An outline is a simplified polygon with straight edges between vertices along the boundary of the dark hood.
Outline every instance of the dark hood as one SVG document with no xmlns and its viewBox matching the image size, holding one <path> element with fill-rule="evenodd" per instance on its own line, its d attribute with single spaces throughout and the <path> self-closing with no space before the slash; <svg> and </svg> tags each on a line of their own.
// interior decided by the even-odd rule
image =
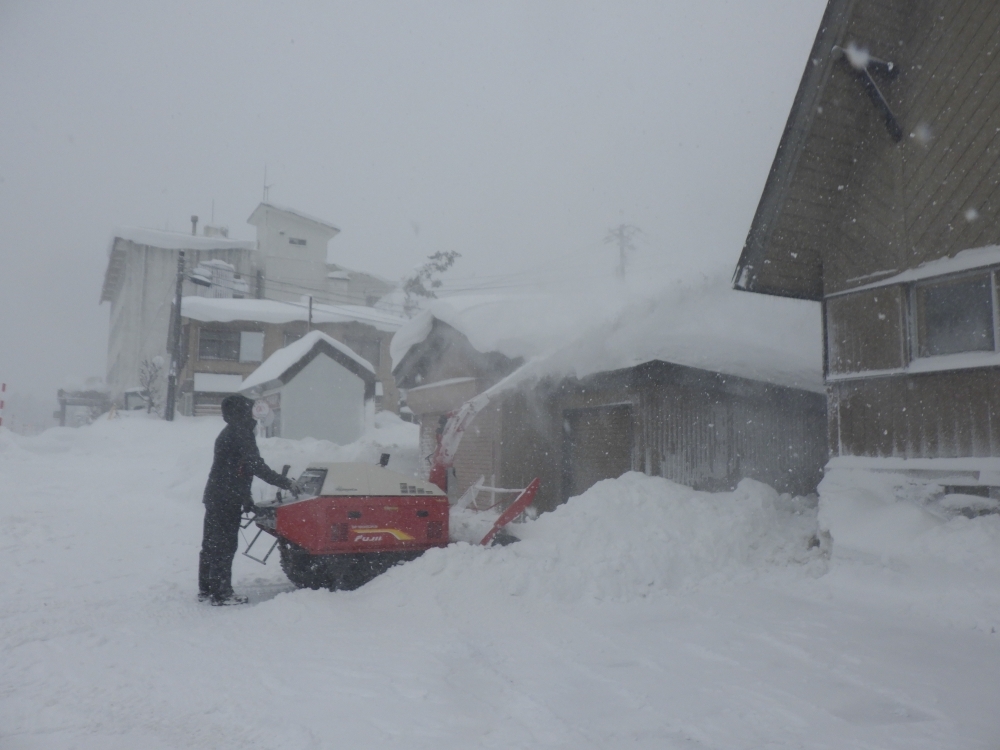
<svg viewBox="0 0 1000 750">
<path fill-rule="evenodd" d="M 234 394 L 226 397 L 222 402 L 221 407 L 222 415 L 226 423 L 235 425 L 252 426 L 255 420 L 252 413 L 253 403 L 251 400 L 243 396 Z"/>
</svg>

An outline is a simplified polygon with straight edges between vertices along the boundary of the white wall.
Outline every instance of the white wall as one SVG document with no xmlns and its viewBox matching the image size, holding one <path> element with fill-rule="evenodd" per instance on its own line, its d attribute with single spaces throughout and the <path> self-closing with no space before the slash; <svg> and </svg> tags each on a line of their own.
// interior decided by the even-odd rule
<svg viewBox="0 0 1000 750">
<path fill-rule="evenodd" d="M 327 271 L 326 262 L 329 241 L 336 233 L 317 224 L 269 207 L 263 207 L 256 223 L 258 248 L 263 256 L 265 279 L 273 283 L 265 283 L 265 296 L 272 299 L 297 302 L 307 292 L 293 287 L 310 287 L 324 290 Z M 292 238 L 306 240 L 306 245 L 290 244 Z M 284 282 L 294 286 L 285 286 L 275 282 Z"/>
<path fill-rule="evenodd" d="M 178 251 L 136 244 L 130 241 L 118 239 L 125 256 L 125 269 L 122 285 L 111 303 L 106 381 L 111 390 L 111 398 L 120 404 L 125 390 L 138 386 L 139 367 L 143 359 L 162 356 L 166 363 L 161 380 L 161 398 L 165 393 L 170 358 L 167 351 L 168 335 L 176 282 Z M 256 251 L 242 248 L 213 250 L 187 250 L 186 266 L 189 270 L 202 260 L 221 259 L 235 266 L 253 288 L 257 266 Z M 210 290 L 185 282 L 184 294 L 210 294 Z"/>
<path fill-rule="evenodd" d="M 364 381 L 325 354 L 320 354 L 281 389 L 281 437 L 295 439 L 310 437 L 329 440 L 339 444 L 347 444 L 359 438 L 364 432 L 366 421 Z"/>
</svg>

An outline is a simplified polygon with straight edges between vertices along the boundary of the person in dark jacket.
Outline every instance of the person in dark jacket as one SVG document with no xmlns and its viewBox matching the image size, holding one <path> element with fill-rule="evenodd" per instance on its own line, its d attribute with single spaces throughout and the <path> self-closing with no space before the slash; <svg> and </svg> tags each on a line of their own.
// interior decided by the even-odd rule
<svg viewBox="0 0 1000 750">
<path fill-rule="evenodd" d="M 269 484 L 294 491 L 296 484 L 267 466 L 260 455 L 254 435 L 255 422 L 252 412 L 253 401 L 239 395 L 230 395 L 224 399 L 221 406 L 223 418 L 227 424 L 215 441 L 213 462 L 203 497 L 205 508 L 203 536 L 199 565 L 199 601 L 209 600 L 214 605 L 237 604 L 246 603 L 248 598 L 235 595 L 231 582 L 232 563 L 237 550 L 241 514 L 254 508 L 250 489 L 253 477 L 257 476 Z"/>
</svg>

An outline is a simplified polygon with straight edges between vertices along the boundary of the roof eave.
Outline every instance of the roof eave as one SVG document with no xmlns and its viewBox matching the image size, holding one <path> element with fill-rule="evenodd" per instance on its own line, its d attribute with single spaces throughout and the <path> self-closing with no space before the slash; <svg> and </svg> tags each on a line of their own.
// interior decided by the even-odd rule
<svg viewBox="0 0 1000 750">
<path fill-rule="evenodd" d="M 763 267 L 771 235 L 781 213 L 800 158 L 813 125 L 817 106 L 829 79 L 833 60 L 833 48 L 843 37 L 856 0 L 829 0 L 801 80 L 760 200 L 732 279 L 734 289 L 818 301 L 822 294 L 805 294 L 800 290 L 783 289 L 758 283 L 756 269 Z"/>
</svg>

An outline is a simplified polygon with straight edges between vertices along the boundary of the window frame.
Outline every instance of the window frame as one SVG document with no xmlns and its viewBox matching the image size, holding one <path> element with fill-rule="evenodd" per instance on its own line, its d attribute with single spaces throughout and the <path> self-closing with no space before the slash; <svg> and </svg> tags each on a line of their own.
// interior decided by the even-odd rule
<svg viewBox="0 0 1000 750">
<path fill-rule="evenodd" d="M 994 268 L 976 268 L 966 271 L 923 279 L 909 283 L 906 295 L 908 329 L 907 344 L 909 349 L 907 358 L 909 362 L 974 353 L 1000 353 L 1000 312 L 997 286 L 1000 269 Z M 969 280 L 984 276 L 989 280 L 992 329 L 992 349 L 970 349 L 942 354 L 922 354 L 921 327 L 921 318 L 922 312 L 919 299 L 920 289 Z"/>
<path fill-rule="evenodd" d="M 198 334 L 198 348 L 197 352 L 199 361 L 220 361 L 239 362 L 240 354 L 240 341 L 241 331 L 227 328 L 201 327 Z M 205 341 L 205 334 L 224 336 L 228 338 L 234 338 L 235 342 L 235 356 L 206 356 L 203 349 L 203 344 Z"/>
</svg>

